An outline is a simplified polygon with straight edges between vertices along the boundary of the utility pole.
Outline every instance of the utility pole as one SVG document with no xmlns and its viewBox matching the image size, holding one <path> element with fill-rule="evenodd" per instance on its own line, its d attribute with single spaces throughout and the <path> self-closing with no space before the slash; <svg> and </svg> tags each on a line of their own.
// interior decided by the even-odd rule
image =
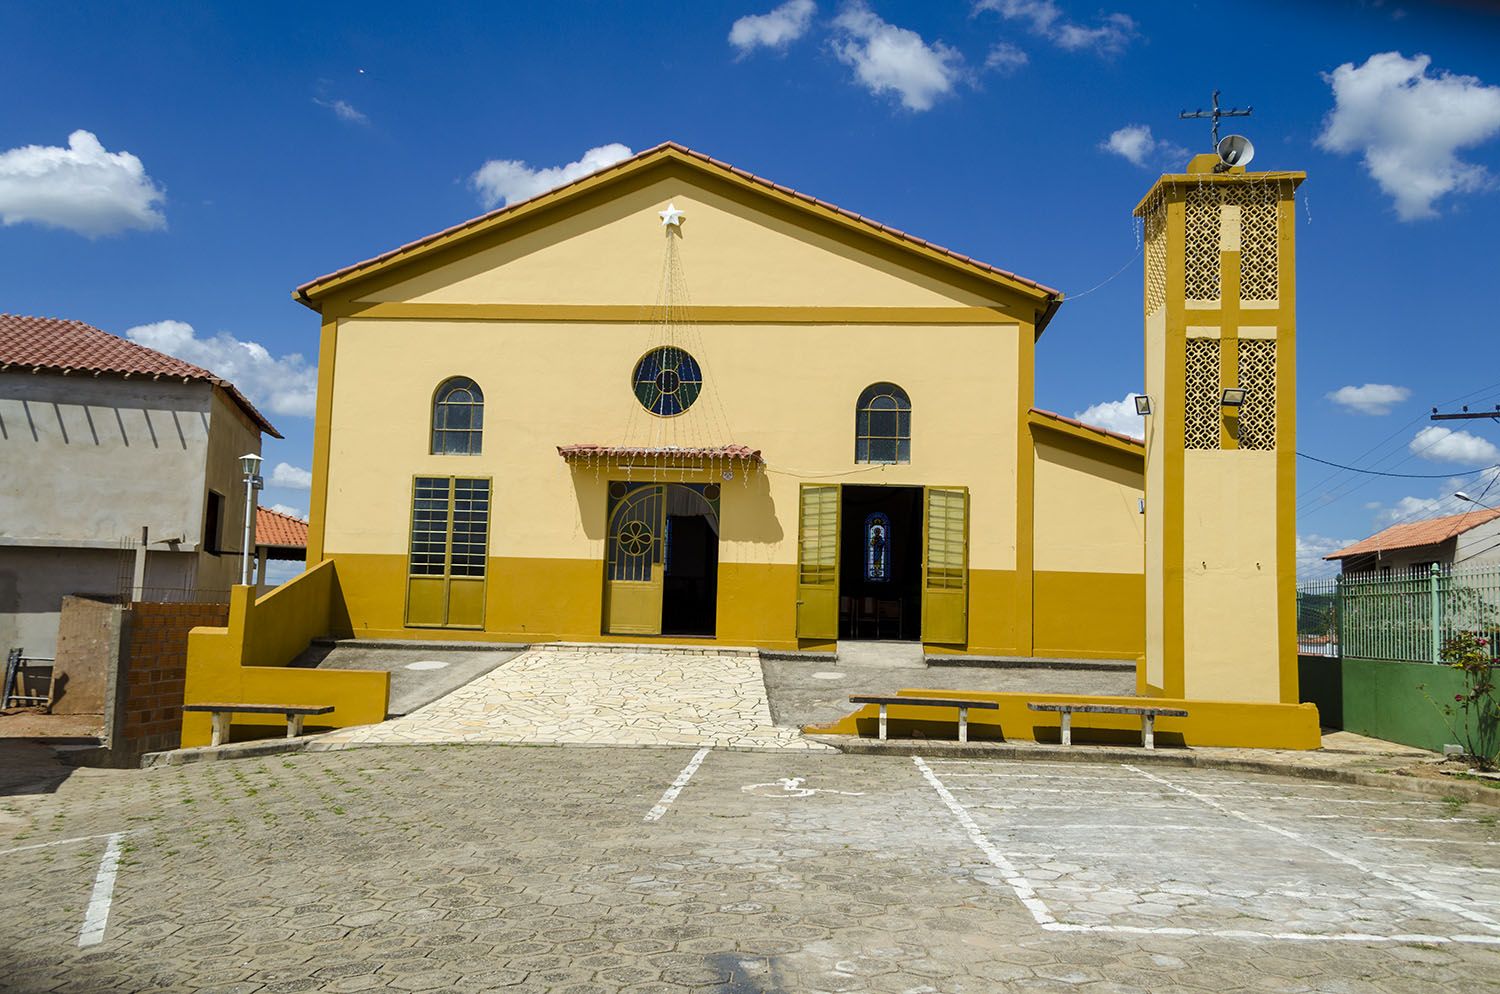
<svg viewBox="0 0 1500 994">
<path fill-rule="evenodd" d="M 1219 102 L 1221 90 L 1215 89 L 1212 94 L 1212 111 L 1206 111 L 1201 108 L 1193 112 L 1184 111 L 1179 113 L 1179 119 L 1212 119 L 1212 147 L 1217 151 L 1219 143 L 1219 129 L 1220 119 L 1224 117 L 1249 117 L 1253 112 L 1253 106 L 1242 109 L 1236 108 L 1221 110 Z"/>
<path fill-rule="evenodd" d="M 1464 405 L 1459 413 L 1440 414 L 1437 407 L 1431 408 L 1430 420 L 1435 421 L 1460 420 L 1473 420 L 1488 419 L 1500 422 L 1500 405 L 1496 405 L 1493 411 L 1470 412 L 1468 406 Z"/>
</svg>

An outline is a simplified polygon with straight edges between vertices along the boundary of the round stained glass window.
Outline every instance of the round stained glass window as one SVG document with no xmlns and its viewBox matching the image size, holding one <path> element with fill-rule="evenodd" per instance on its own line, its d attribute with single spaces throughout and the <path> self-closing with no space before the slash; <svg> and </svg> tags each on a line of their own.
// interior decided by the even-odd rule
<svg viewBox="0 0 1500 994">
<path fill-rule="evenodd" d="M 702 389 L 702 373 L 697 361 L 685 351 L 677 347 L 667 346 L 654 349 L 641 358 L 635 368 L 632 380 L 633 389 L 642 406 L 652 413 L 660 416 L 669 417 L 683 413 L 694 403 Z"/>
</svg>

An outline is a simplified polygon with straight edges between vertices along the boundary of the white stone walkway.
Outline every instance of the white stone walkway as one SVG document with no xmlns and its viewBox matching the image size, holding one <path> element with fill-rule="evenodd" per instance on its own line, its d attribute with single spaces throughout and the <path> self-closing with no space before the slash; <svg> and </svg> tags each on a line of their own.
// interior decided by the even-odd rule
<svg viewBox="0 0 1500 994">
<path fill-rule="evenodd" d="M 638 646 L 557 644 L 535 647 L 459 689 L 403 717 L 375 725 L 338 730 L 317 738 L 314 749 L 336 749 L 362 745 L 491 743 L 714 747 L 832 751 L 829 747 L 803 738 L 796 730 L 774 726 L 758 656 L 754 649 L 647 648 Z"/>
</svg>

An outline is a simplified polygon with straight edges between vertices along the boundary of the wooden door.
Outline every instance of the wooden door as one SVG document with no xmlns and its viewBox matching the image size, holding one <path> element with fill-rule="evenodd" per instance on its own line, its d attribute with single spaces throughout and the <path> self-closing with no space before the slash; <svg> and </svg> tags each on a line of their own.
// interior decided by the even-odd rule
<svg viewBox="0 0 1500 994">
<path fill-rule="evenodd" d="M 922 604 L 922 640 L 927 643 L 964 644 L 967 640 L 967 545 L 968 529 L 966 488 L 926 487 L 924 493 L 924 548 Z"/>
<path fill-rule="evenodd" d="M 414 482 L 408 575 L 406 624 L 410 627 L 444 627 L 480 629 L 484 623 L 490 489 L 489 479 L 438 477 L 417 477 Z"/>
<path fill-rule="evenodd" d="M 797 606 L 796 625 L 798 638 L 837 640 L 839 613 L 839 538 L 841 489 L 839 485 L 803 484 L 800 489 Z"/>
<path fill-rule="evenodd" d="M 643 485 L 627 491 L 614 505 L 609 514 L 606 556 L 605 631 L 611 634 L 660 634 L 664 570 L 663 566 L 665 519 L 664 487 L 660 485 Z"/>
</svg>

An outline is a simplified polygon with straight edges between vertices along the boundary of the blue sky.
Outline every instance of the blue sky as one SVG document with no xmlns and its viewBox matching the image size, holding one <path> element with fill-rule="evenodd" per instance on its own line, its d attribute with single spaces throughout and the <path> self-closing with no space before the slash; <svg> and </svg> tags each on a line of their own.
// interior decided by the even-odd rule
<svg viewBox="0 0 1500 994">
<path fill-rule="evenodd" d="M 1309 555 L 1397 520 L 1464 508 L 1443 495 L 1487 487 L 1490 477 L 1440 478 L 1500 462 L 1500 423 L 1447 424 L 1465 434 L 1423 435 L 1427 407 L 1449 401 L 1500 404 L 1500 333 L 1491 294 L 1500 272 L 1500 16 L 1467 6 L 1343 2 L 1252 5 L 996 0 L 747 3 L 441 4 L 126 4 L 12 3 L 0 8 L 0 35 L 9 39 L 0 147 L 0 311 L 77 318 L 180 354 L 237 380 L 288 436 L 266 445 L 267 465 L 286 464 L 267 500 L 304 511 L 318 317 L 289 299 L 295 284 L 463 219 L 546 182 L 532 173 L 673 140 L 1074 294 L 1121 275 L 1061 309 L 1038 350 L 1037 404 L 1126 426 L 1115 406 L 1141 384 L 1140 260 L 1130 210 L 1158 173 L 1209 147 L 1207 123 L 1177 121 L 1177 110 L 1206 105 L 1212 88 L 1256 115 L 1233 125 L 1257 143 L 1256 168 L 1307 170 L 1299 221 L 1299 449 L 1332 461 L 1439 479 L 1362 478 L 1299 462 L 1300 528 Z"/>
</svg>

